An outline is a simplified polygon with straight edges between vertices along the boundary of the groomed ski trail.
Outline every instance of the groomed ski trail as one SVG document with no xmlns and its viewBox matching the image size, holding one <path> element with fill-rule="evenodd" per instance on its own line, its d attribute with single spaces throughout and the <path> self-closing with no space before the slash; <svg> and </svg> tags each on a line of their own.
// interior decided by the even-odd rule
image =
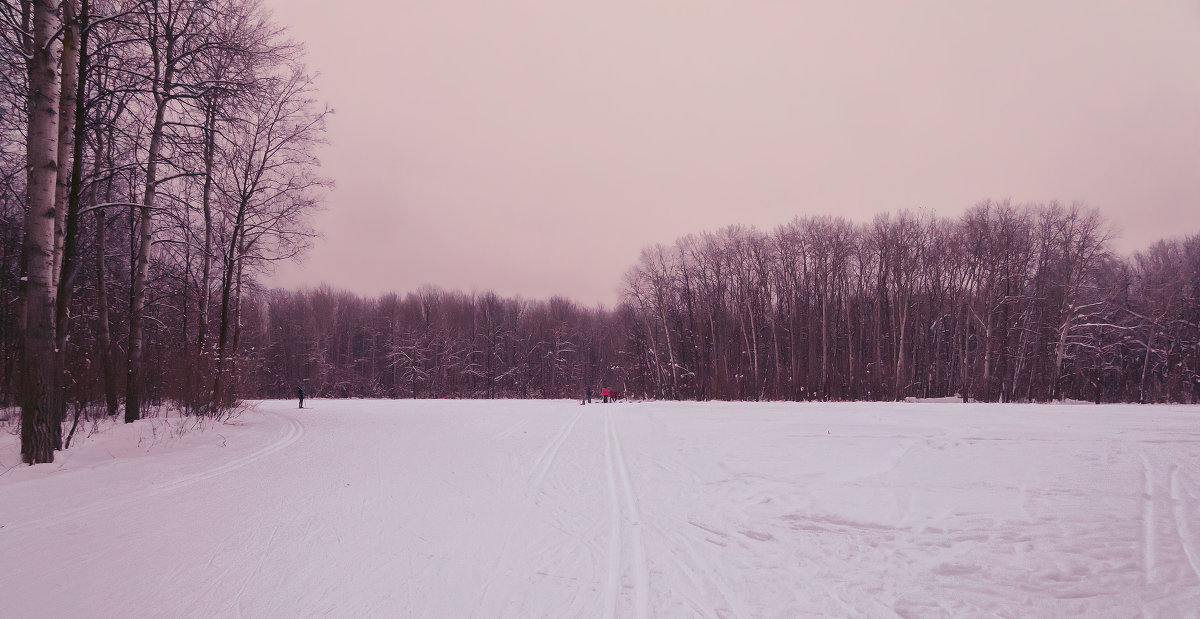
<svg viewBox="0 0 1200 619">
<path fill-rule="evenodd" d="M 118 496 L 97 500 L 46 518 L 9 524 L 3 528 L 8 532 L 15 532 L 30 527 L 53 527 L 105 511 L 115 509 L 225 475 L 265 459 L 293 445 L 303 437 L 306 431 L 304 424 L 291 415 L 271 411 L 266 414 L 284 420 L 284 428 L 281 434 L 274 440 L 251 453 L 217 465 L 211 468 L 183 476 L 172 481 L 157 484 L 142 490 Z"/>
<path fill-rule="evenodd" d="M 604 421 L 606 435 L 605 452 L 606 472 L 610 502 L 610 513 L 609 577 L 605 601 L 605 617 L 615 617 L 623 581 L 621 574 L 622 554 L 622 539 L 627 537 L 630 541 L 631 550 L 633 599 L 635 616 L 644 619 L 649 616 L 649 577 L 645 550 L 642 538 L 642 524 L 635 492 L 629 474 L 619 433 L 611 411 L 605 410 Z"/>
</svg>

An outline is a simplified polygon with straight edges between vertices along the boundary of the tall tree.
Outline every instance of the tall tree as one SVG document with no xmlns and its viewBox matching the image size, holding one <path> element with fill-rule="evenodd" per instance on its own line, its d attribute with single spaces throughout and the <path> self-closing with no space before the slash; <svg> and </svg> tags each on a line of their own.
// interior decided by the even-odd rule
<svg viewBox="0 0 1200 619">
<path fill-rule="evenodd" d="M 325 120 L 330 110 L 318 106 L 313 96 L 312 77 L 295 61 L 279 70 L 274 67 L 261 79 L 258 92 L 249 93 L 237 122 L 241 130 L 231 135 L 224 150 L 225 182 L 222 186 L 223 197 L 232 210 L 225 246 L 217 351 L 214 364 L 213 405 L 228 403 L 230 396 L 224 390 L 229 338 L 236 333 L 235 311 L 240 303 L 239 284 L 248 262 L 292 256 L 303 247 L 312 234 L 304 217 L 317 202 L 328 181 L 314 174 L 317 166 L 314 149 L 324 141 Z"/>
<path fill-rule="evenodd" d="M 172 105 L 183 98 L 193 98 L 203 91 L 203 86 L 196 84 L 196 70 L 204 54 L 232 43 L 216 37 L 217 31 L 211 27 L 216 17 L 217 5 L 204 0 L 148 0 L 140 10 L 135 32 L 145 43 L 149 55 L 147 70 L 144 76 L 151 112 L 144 175 L 144 189 L 137 219 L 136 245 L 131 274 L 125 415 L 126 423 L 141 418 L 144 392 L 145 317 L 151 253 L 154 242 L 154 218 L 160 187 L 169 178 L 160 175 L 165 134 Z"/>
<path fill-rule="evenodd" d="M 22 420 L 21 449 L 23 461 L 30 464 L 53 461 L 56 416 L 54 404 L 56 376 L 54 370 L 54 267 L 55 185 L 58 165 L 59 107 L 60 86 L 54 37 L 61 25 L 56 4 L 50 0 L 32 0 L 32 43 L 28 62 L 29 114 L 27 141 L 27 157 L 29 172 L 23 253 L 26 273 L 25 301 L 26 321 L 24 327 L 22 366 L 24 378 L 21 387 Z"/>
</svg>

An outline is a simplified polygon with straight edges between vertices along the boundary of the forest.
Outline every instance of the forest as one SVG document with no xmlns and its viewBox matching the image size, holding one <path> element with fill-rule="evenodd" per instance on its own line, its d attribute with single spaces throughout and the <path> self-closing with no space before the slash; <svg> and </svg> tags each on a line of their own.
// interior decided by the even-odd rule
<svg viewBox="0 0 1200 619">
<path fill-rule="evenodd" d="M 249 397 L 289 397 L 300 384 L 312 395 L 335 397 L 578 397 L 584 388 L 608 386 L 626 397 L 668 399 L 789 400 L 892 400 L 952 396 L 981 401 L 1196 402 L 1200 397 L 1200 236 L 1160 242 L 1127 258 L 1113 253 L 1111 225 L 1095 210 L 1078 205 L 1022 205 L 984 200 L 955 219 L 905 211 L 860 224 L 836 217 L 800 217 L 768 233 L 737 225 L 646 249 L 625 276 L 620 303 L 613 309 L 585 307 L 562 298 L 536 301 L 425 288 L 409 294 L 370 299 L 329 289 L 261 292 L 247 299 L 238 394 Z"/>
<path fill-rule="evenodd" d="M 105 412 L 134 421 L 162 401 L 164 373 L 181 376 L 182 391 L 170 394 L 195 411 L 198 392 L 213 394 L 201 407 L 208 415 L 228 406 L 240 344 L 240 318 L 253 275 L 271 262 L 299 255 L 313 237 L 309 217 L 330 184 L 319 175 L 315 148 L 325 141 L 326 108 L 317 100 L 312 76 L 303 63 L 303 51 L 255 0 L 5 0 L 0 6 L 0 218 L 0 353 L 4 403 L 21 406 L 22 456 L 27 463 L 49 461 L 62 442 L 61 421 L 72 401 L 78 408 L 100 392 Z M 169 362 L 160 351 L 184 343 Z"/>
<path fill-rule="evenodd" d="M 1200 235 L 1164 240 L 1129 256 L 1115 252 L 1113 225 L 1096 210 L 1081 204 L 1021 204 L 987 199 L 950 218 L 925 211 L 886 211 L 867 222 L 805 214 L 771 231 L 736 225 L 647 248 L 622 280 L 616 307 L 587 307 L 564 298 L 534 300 L 435 288 L 367 298 L 326 286 L 296 292 L 265 287 L 273 263 L 300 257 L 316 237 L 310 219 L 332 188 L 317 159 L 330 109 L 321 103 L 300 47 L 255 0 L 3 0 L 0 17 L 0 406 L 21 408 L 22 456 L 28 463 L 52 461 L 68 416 L 122 415 L 130 422 L 169 404 L 193 415 L 220 415 L 241 399 L 292 397 L 301 386 L 310 397 L 453 398 L 578 398 L 585 388 L 609 387 L 629 398 L 772 400 L 884 400 L 950 396 L 981 401 L 1196 402 L 1200 392 Z M 795 205 L 796 213 L 822 213 L 821 205 Z"/>
</svg>

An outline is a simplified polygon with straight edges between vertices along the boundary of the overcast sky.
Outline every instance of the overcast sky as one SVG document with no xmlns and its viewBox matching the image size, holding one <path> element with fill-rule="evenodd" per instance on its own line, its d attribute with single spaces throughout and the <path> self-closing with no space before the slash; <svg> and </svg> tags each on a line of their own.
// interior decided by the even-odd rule
<svg viewBox="0 0 1200 619">
<path fill-rule="evenodd" d="M 1104 211 L 1122 230 L 1118 248 L 1130 252 L 1159 238 L 1200 233 L 1200 3 L 1195 0 L 941 2 L 753 0 L 491 0 L 267 0 L 277 19 L 305 44 L 323 95 L 334 108 L 323 171 L 338 184 L 315 223 L 323 235 L 302 265 L 282 267 L 273 282 L 286 288 L 327 284 L 365 294 L 411 291 L 424 284 L 537 298 L 560 294 L 588 304 L 615 304 L 623 275 L 645 246 L 740 222 L 768 230 L 799 215 L 834 214 L 865 221 L 878 212 L 925 208 L 953 217 L 984 197 L 1022 202 L 1083 201 Z"/>
</svg>

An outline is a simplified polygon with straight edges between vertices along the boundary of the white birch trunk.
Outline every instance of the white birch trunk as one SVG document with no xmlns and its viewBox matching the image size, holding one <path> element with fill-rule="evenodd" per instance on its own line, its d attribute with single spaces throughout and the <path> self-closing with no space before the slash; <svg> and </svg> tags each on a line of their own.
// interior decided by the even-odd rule
<svg viewBox="0 0 1200 619">
<path fill-rule="evenodd" d="M 76 94 L 78 73 L 80 31 L 75 7 L 76 1 L 64 0 L 62 4 L 65 21 L 61 59 L 62 68 L 61 72 L 57 156 L 57 166 L 54 205 L 54 244 L 52 278 L 52 286 L 57 289 L 59 280 L 62 275 L 66 217 L 72 168 L 69 164 L 72 159 L 75 137 Z"/>
<path fill-rule="evenodd" d="M 25 291 L 26 324 L 23 335 L 21 403 L 22 407 L 21 442 L 22 460 L 29 464 L 53 461 L 54 379 L 54 325 L 55 293 L 53 272 L 55 183 L 57 176 L 58 135 L 60 83 L 51 39 L 60 26 L 55 4 L 50 0 L 33 0 L 33 55 L 29 63 L 29 116 L 27 140 L 27 155 L 30 168 L 27 189 L 27 212 L 25 222 L 23 251 L 27 280 Z"/>
</svg>

